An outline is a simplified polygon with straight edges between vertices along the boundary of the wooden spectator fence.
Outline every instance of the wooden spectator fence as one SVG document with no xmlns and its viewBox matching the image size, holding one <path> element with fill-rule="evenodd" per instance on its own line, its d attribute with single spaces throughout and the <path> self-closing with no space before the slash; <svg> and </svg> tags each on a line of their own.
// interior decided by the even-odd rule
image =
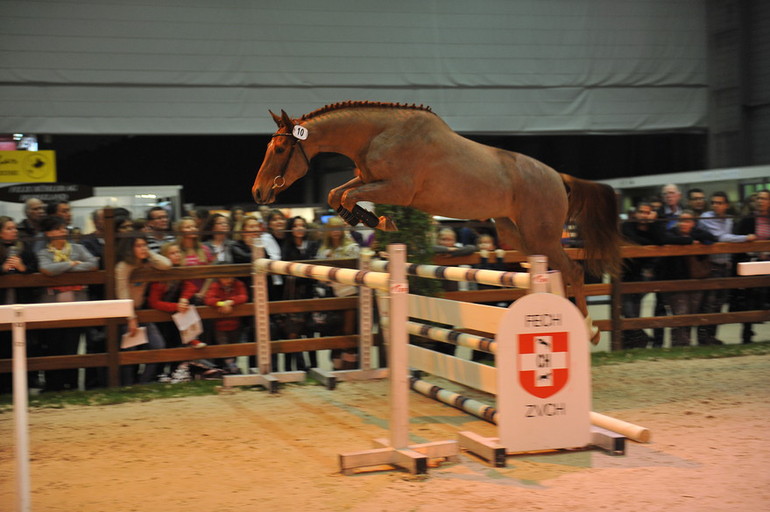
<svg viewBox="0 0 770 512">
<path fill-rule="evenodd" d="M 770 321 L 770 311 L 764 310 L 658 317 L 622 318 L 622 294 L 649 293 L 686 290 L 738 289 L 770 286 L 770 276 L 740 276 L 715 279 L 633 282 L 625 283 L 615 279 L 608 283 L 588 284 L 585 288 L 587 296 L 610 297 L 610 319 L 594 321 L 601 331 L 611 332 L 611 350 L 622 349 L 622 330 L 667 327 Z M 108 386 L 119 386 L 120 366 L 155 362 L 159 363 L 208 358 L 220 358 L 256 355 L 256 342 L 227 345 L 212 345 L 198 349 L 186 347 L 153 350 L 123 351 L 119 349 L 118 326 L 126 320 L 112 319 L 72 319 L 55 325 L 42 322 L 35 326 L 41 329 L 50 328 L 104 326 L 107 334 L 106 352 L 99 354 L 29 357 L 28 364 L 29 371 L 77 368 L 108 367 Z M 343 310 L 346 320 L 342 335 L 328 337 L 272 341 L 271 346 L 272 353 L 282 353 L 358 347 L 358 338 L 355 322 L 357 297 L 270 301 L 270 314 Z M 105 213 L 106 232 L 104 253 L 105 269 L 91 272 L 66 273 L 56 277 L 47 277 L 41 274 L 0 276 L 0 288 L 49 287 L 75 284 L 104 285 L 106 299 L 115 299 L 114 270 L 116 238 L 114 234 L 112 212 L 108 208 Z M 622 246 L 622 258 L 636 258 L 731 253 L 770 252 L 770 240 L 743 243 L 719 243 L 711 245 L 671 246 Z M 157 281 L 231 276 L 242 278 L 251 276 L 251 264 L 171 268 L 165 271 L 141 270 L 132 275 L 133 281 Z M 460 301 L 482 303 L 512 301 L 526 293 L 513 287 L 480 290 L 445 292 L 444 298 Z M 436 257 L 433 262 L 438 265 L 474 265 L 482 262 L 479 252 L 465 257 Z M 170 315 L 160 311 L 144 309 L 136 312 L 140 322 L 171 322 Z M 355 268 L 357 260 L 313 260 L 314 264 Z M 527 256 L 517 251 L 506 251 L 501 263 L 512 264 L 526 261 Z M 233 316 L 254 317 L 253 302 L 234 307 Z M 215 308 L 197 307 L 202 319 L 218 318 L 219 314 Z M 12 359 L 0 359 L 0 373 L 12 372 Z M 575 259 L 583 259 L 582 249 L 567 249 L 568 254 Z M 0 324 L 0 330 L 11 330 L 10 324 Z M 494 263 L 497 257 L 490 255 L 488 261 Z"/>
</svg>

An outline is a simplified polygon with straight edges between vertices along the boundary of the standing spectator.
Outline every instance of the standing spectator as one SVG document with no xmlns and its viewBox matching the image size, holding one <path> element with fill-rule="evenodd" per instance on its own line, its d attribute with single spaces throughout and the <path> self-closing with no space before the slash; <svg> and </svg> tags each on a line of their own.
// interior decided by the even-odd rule
<svg viewBox="0 0 770 512">
<path fill-rule="evenodd" d="M 174 241 L 175 235 L 169 231 L 170 227 L 170 218 L 167 210 L 159 206 L 150 208 L 147 212 L 145 228 L 146 228 L 148 246 L 153 252 L 158 253 L 163 244 L 169 242 Z"/>
<path fill-rule="evenodd" d="M 182 266 L 190 266 L 209 265 L 214 262 L 214 257 L 210 249 L 200 242 L 198 229 L 195 220 L 190 217 L 183 217 L 177 224 L 177 230 L 179 235 L 176 241 L 180 246 L 182 253 Z M 195 295 L 194 301 L 196 305 L 202 305 L 205 292 L 202 288 L 204 284 L 203 280 L 193 280 L 199 290 Z"/>
<path fill-rule="evenodd" d="M 214 320 L 214 340 L 218 345 L 240 343 L 242 332 L 242 322 L 240 317 L 229 316 L 232 312 L 234 306 L 246 303 L 248 298 L 246 288 L 242 282 L 232 277 L 220 277 L 211 284 L 205 296 L 205 304 L 210 307 L 216 308 L 221 317 Z M 234 357 L 225 358 L 225 372 L 229 374 L 241 374 Z"/>
<path fill-rule="evenodd" d="M 688 208 L 693 212 L 696 218 L 702 216 L 707 211 L 706 196 L 703 190 L 699 188 L 691 188 L 687 193 Z"/>
<path fill-rule="evenodd" d="M 282 259 L 286 261 L 309 260 L 314 258 L 318 249 L 318 242 L 309 239 L 306 219 L 300 216 L 295 216 L 288 221 L 287 227 L 288 235 L 284 238 L 282 246 Z M 307 313 L 294 313 L 283 315 L 279 324 L 282 330 L 281 335 L 288 340 L 312 335 L 311 322 L 311 313 Z M 288 300 L 313 298 L 314 280 L 292 276 L 284 276 L 284 292 L 283 299 Z M 300 371 L 306 371 L 308 367 L 303 352 L 285 354 L 285 371 L 291 371 L 293 365 Z M 314 350 L 310 355 L 310 367 L 317 367 L 317 355 Z"/>
<path fill-rule="evenodd" d="M 702 214 L 699 226 L 716 237 L 718 242 L 748 242 L 757 238 L 754 234 L 741 235 L 733 234 L 734 221 L 728 214 L 730 204 L 727 194 L 721 190 L 711 194 L 710 200 L 711 210 Z M 720 313 L 723 305 L 728 301 L 729 290 L 723 289 L 705 291 L 700 311 L 704 313 Z M 730 254 L 715 254 L 710 257 L 711 267 L 711 278 L 724 278 L 732 275 L 732 260 Z M 720 345 L 724 343 L 716 337 L 718 325 L 698 326 L 698 345 Z"/>
<path fill-rule="evenodd" d="M 18 225 L 18 229 L 22 237 L 26 237 L 31 238 L 36 236 L 41 232 L 40 225 L 41 220 L 46 216 L 46 206 L 44 202 L 37 198 L 31 198 L 26 200 L 24 209 L 25 217 Z"/>
<path fill-rule="evenodd" d="M 232 248 L 233 260 L 234 263 L 251 263 L 252 259 L 252 249 L 262 233 L 262 222 L 256 216 L 245 216 L 242 222 L 240 237 L 235 243 Z"/>
<path fill-rule="evenodd" d="M 360 247 L 347 232 L 346 224 L 340 217 L 331 217 L 326 224 L 327 229 L 315 258 L 322 259 L 358 258 L 360 251 Z M 335 370 L 346 370 L 358 368 L 358 354 L 357 349 L 333 349 L 331 353 L 332 365 Z M 327 315 L 327 318 L 334 319 L 329 321 L 321 333 L 325 336 L 341 334 L 342 324 L 342 319 L 335 315 Z M 338 297 L 357 294 L 357 287 L 332 283 L 331 288 L 332 295 Z"/>
<path fill-rule="evenodd" d="M 232 248 L 235 243 L 230 237 L 231 227 L 231 221 L 224 215 L 217 213 L 210 216 L 207 220 L 203 229 L 204 233 L 202 237 L 203 242 L 211 251 L 214 255 L 216 262 L 223 264 L 233 264 L 233 258 Z"/>
<path fill-rule="evenodd" d="M 286 227 L 286 218 L 280 210 L 274 209 L 269 211 L 266 218 L 267 225 L 266 230 L 261 236 L 261 240 L 264 247 L 267 258 L 274 260 L 280 260 L 282 256 L 281 250 L 281 246 L 286 235 L 285 231 Z M 273 274 L 268 278 L 268 295 L 270 300 L 281 300 L 283 296 L 283 279 L 281 275 Z"/>
<path fill-rule="evenodd" d="M 243 208 L 239 206 L 233 206 L 230 210 L 230 220 L 232 225 L 232 229 L 234 233 L 232 240 L 240 240 L 240 231 L 242 231 L 242 227 L 244 219 L 246 216 L 245 212 Z"/>
<path fill-rule="evenodd" d="M 66 220 L 58 216 L 47 216 L 41 222 L 41 229 L 45 236 L 48 245 L 36 253 L 40 272 L 48 276 L 55 276 L 68 272 L 77 272 L 97 270 L 99 260 L 80 244 L 70 243 L 66 238 L 68 233 Z M 48 355 L 77 355 L 82 327 L 40 331 L 41 344 Z M 41 302 L 67 302 L 88 300 L 87 285 L 69 285 L 47 288 Z M 73 369 L 45 371 L 45 391 L 58 391 L 78 388 L 78 369 Z"/>
<path fill-rule="evenodd" d="M 184 216 L 177 224 L 176 231 L 180 233 L 177 241 L 182 253 L 182 266 L 192 266 L 209 265 L 214 263 L 214 258 L 209 248 L 200 242 L 198 228 L 194 218 Z M 203 305 L 205 294 L 213 279 L 192 279 L 184 281 L 183 288 L 183 299 L 188 296 L 190 304 L 197 306 Z M 210 325 L 209 321 L 203 321 L 204 330 L 200 340 L 191 340 L 188 345 L 195 347 L 204 347 L 210 339 Z"/>
<path fill-rule="evenodd" d="M 82 238 L 81 244 L 93 255 L 99 259 L 99 269 L 103 271 L 105 263 L 103 258 L 104 248 L 104 209 L 100 208 L 92 211 L 91 215 L 95 230 Z M 103 326 L 86 327 L 86 352 L 90 354 L 106 352 L 106 332 Z M 85 388 L 90 389 L 107 386 L 107 373 L 104 367 L 85 369 Z M 105 289 L 103 285 L 90 285 L 89 290 L 89 300 L 105 300 Z"/>
<path fill-rule="evenodd" d="M 65 220 L 68 231 L 72 235 L 74 230 L 79 234 L 79 228 L 75 228 L 72 224 L 72 212 L 70 202 L 62 200 L 60 201 L 54 201 L 48 204 L 46 210 L 47 215 L 52 216 L 57 216 L 62 218 Z"/>
<path fill-rule="evenodd" d="M 182 296 L 183 280 L 169 280 L 150 283 L 147 299 L 147 305 L 151 308 L 171 314 L 186 312 L 189 308 L 189 297 Z M 164 322 L 157 325 L 160 332 L 166 342 L 166 347 L 173 348 L 181 346 L 182 342 L 178 330 L 173 322 Z M 180 267 L 183 261 L 181 248 L 177 242 L 168 242 L 161 247 L 160 254 L 168 259 L 173 267 Z"/>
<path fill-rule="evenodd" d="M 172 266 L 169 259 L 150 250 L 146 238 L 138 233 L 137 236 L 122 239 L 118 242 L 117 253 L 117 263 L 115 268 L 116 290 L 116 298 L 121 299 L 131 299 L 133 303 L 134 313 L 129 319 L 125 330 L 132 336 L 136 335 L 140 326 L 137 319 L 135 311 L 144 307 L 147 282 L 131 282 L 130 278 L 134 270 L 141 268 L 153 268 L 157 270 L 167 270 Z M 160 349 L 165 348 L 165 341 L 155 325 L 151 323 L 146 323 L 141 325 L 146 329 L 147 345 L 149 349 Z M 153 381 L 157 376 L 159 367 L 158 363 L 147 363 L 139 379 L 139 384 L 145 384 Z M 136 369 L 135 365 L 121 367 L 122 385 L 131 385 L 135 383 Z"/>
<path fill-rule="evenodd" d="M 28 274 L 37 271 L 37 260 L 34 254 L 25 243 L 19 240 L 17 224 L 9 217 L 0 215 L 0 275 L 21 274 Z M 29 303 L 37 301 L 36 288 L 6 288 L 0 290 L 0 305 L 10 305 L 20 303 Z M 12 358 L 12 337 L 10 331 L 1 331 L 0 336 L 0 359 Z M 2 373 L 0 377 L 0 394 L 12 392 L 12 373 Z M 28 334 L 28 345 L 30 354 L 35 353 L 36 343 Z"/>
<path fill-rule="evenodd" d="M 654 236 L 656 243 L 661 245 L 665 244 L 664 239 L 668 230 L 673 229 L 676 225 L 676 220 L 684 209 L 680 203 L 682 195 L 678 186 L 674 184 L 667 184 L 662 187 L 661 191 L 661 195 L 663 202 L 662 206 L 656 211 L 656 222 L 653 224 Z M 662 293 L 658 292 L 655 295 L 655 299 L 654 316 L 666 316 L 665 302 L 665 298 Z M 653 347 L 663 347 L 664 330 L 661 328 L 653 328 Z"/>
<path fill-rule="evenodd" d="M 622 234 L 627 241 L 639 245 L 655 245 L 655 239 L 653 235 L 653 224 L 656 214 L 649 203 L 639 202 L 634 212 L 634 218 L 624 222 L 621 227 Z M 627 282 L 649 281 L 653 276 L 655 261 L 649 258 L 629 258 L 624 261 L 622 281 Z M 651 340 L 645 331 L 641 329 L 623 331 L 623 348 L 645 348 Z M 624 294 L 623 299 L 623 314 L 625 318 L 639 318 L 641 313 L 641 303 L 645 294 Z"/>
<path fill-rule="evenodd" d="M 692 212 L 684 209 L 680 214 L 675 226 L 667 231 L 663 240 L 664 244 L 671 245 L 686 245 L 702 243 L 710 244 L 716 241 L 716 237 L 696 226 L 696 221 Z M 702 276 L 693 275 L 693 262 L 690 256 L 671 256 L 660 259 L 657 270 L 657 274 L 660 279 L 669 280 L 701 278 Z M 703 295 L 703 291 L 677 291 L 667 293 L 664 298 L 673 315 L 682 315 L 697 313 Z M 671 329 L 671 346 L 689 346 L 691 342 L 691 326 L 685 327 L 675 327 Z M 706 256 L 697 256 L 694 258 L 706 258 Z"/>
<path fill-rule="evenodd" d="M 763 190 L 756 193 L 754 205 L 754 215 L 741 218 L 735 227 L 735 233 L 741 235 L 755 234 L 756 240 L 770 240 L 770 190 Z M 764 309 L 768 298 L 768 288 L 751 288 L 744 289 L 741 303 L 736 304 L 736 310 L 743 310 Z M 749 253 L 736 255 L 736 261 L 769 261 L 770 253 Z M 742 338 L 743 343 L 751 343 L 754 333 L 751 323 L 743 323 Z"/>
</svg>

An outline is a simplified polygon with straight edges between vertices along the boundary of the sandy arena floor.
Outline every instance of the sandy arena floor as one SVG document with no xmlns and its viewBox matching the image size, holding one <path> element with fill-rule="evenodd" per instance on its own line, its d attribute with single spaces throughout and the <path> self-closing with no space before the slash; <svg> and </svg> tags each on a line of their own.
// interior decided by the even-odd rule
<svg viewBox="0 0 770 512">
<path fill-rule="evenodd" d="M 230 394 L 101 407 L 35 410 L 30 414 L 32 503 L 35 512 L 171 512 L 197 510 L 237 511 L 417 511 L 421 512 L 498 511 L 750 511 L 770 510 L 770 356 L 751 356 L 728 359 L 642 362 L 594 369 L 594 409 L 651 428 L 651 444 L 630 443 L 625 458 L 590 451 L 510 458 L 508 468 L 496 469 L 465 453 L 458 463 L 439 465 L 420 477 L 389 469 L 344 476 L 338 472 L 337 453 L 369 449 L 373 438 L 387 437 L 387 384 L 383 382 L 342 383 L 334 392 L 319 386 L 287 386 L 276 396 L 254 388 Z M 494 437 L 495 427 L 414 393 L 410 395 L 412 441 L 418 442 L 454 439 L 460 429 Z M 0 511 L 14 511 L 13 414 L 1 414 L 0 419 Z"/>
</svg>

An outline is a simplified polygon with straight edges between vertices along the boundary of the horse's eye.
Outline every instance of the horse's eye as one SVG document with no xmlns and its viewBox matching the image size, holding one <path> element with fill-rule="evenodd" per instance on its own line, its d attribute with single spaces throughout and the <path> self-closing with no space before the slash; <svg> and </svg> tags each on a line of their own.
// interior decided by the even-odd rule
<svg viewBox="0 0 770 512">
<path fill-rule="evenodd" d="M 277 147 L 276 149 L 275 147 L 275 151 L 277 154 L 281 154 L 286 150 L 282 147 Z"/>
</svg>

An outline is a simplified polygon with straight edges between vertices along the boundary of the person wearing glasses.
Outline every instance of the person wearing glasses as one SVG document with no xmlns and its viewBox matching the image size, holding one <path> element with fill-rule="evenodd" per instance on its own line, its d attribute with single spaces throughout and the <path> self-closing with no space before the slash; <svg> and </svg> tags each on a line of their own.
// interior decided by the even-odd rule
<svg viewBox="0 0 770 512">
<path fill-rule="evenodd" d="M 738 235 L 733 233 L 734 223 L 732 217 L 728 216 L 730 204 L 727 194 L 721 190 L 711 194 L 710 201 L 711 209 L 701 215 L 700 227 L 715 236 L 718 242 L 749 242 L 757 239 L 755 234 Z M 728 300 L 730 290 L 724 289 L 707 290 L 704 295 L 699 313 L 716 313 L 721 312 L 722 307 Z M 728 277 L 733 275 L 731 254 L 716 254 L 710 256 L 711 272 L 710 278 Z M 718 325 L 710 325 L 698 326 L 698 345 L 720 345 L 724 343 L 716 337 Z"/>
<path fill-rule="evenodd" d="M 170 218 L 167 210 L 159 206 L 148 209 L 146 216 L 146 232 L 148 247 L 155 253 L 159 253 L 162 246 L 166 243 L 174 241 L 176 238 L 170 230 Z"/>
</svg>

